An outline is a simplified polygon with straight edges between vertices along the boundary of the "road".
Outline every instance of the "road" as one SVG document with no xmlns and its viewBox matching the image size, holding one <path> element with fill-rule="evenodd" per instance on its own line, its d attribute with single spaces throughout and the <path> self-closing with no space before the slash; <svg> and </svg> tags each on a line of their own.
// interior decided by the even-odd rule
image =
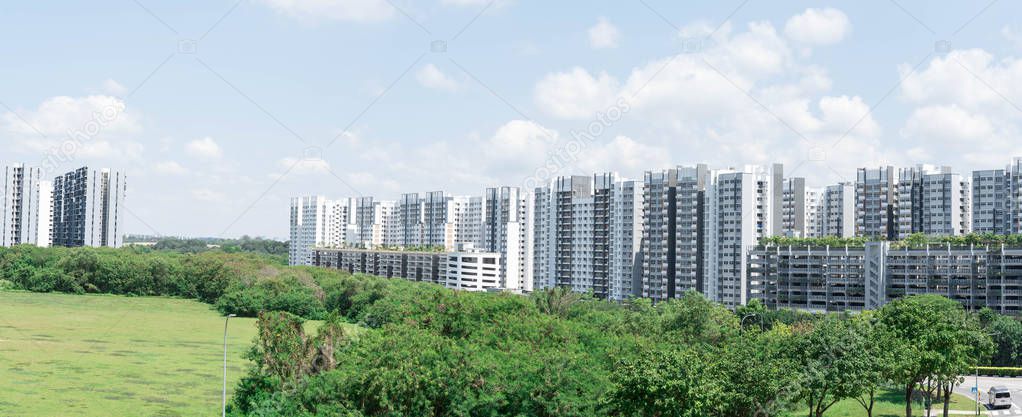
<svg viewBox="0 0 1022 417">
<path fill-rule="evenodd" d="M 988 399 L 986 394 L 991 387 L 996 386 L 1004 386 L 1011 389 L 1013 405 L 1011 409 L 988 410 L 986 415 L 997 417 L 1012 417 L 1017 416 L 1022 417 L 1022 378 L 986 377 L 980 376 L 978 379 L 978 390 L 981 395 L 980 400 L 982 409 L 986 411 L 986 407 L 982 405 Z M 962 384 L 955 388 L 955 392 L 966 396 L 975 400 L 975 397 L 971 390 L 977 383 L 976 377 L 972 376 L 968 376 Z"/>
</svg>

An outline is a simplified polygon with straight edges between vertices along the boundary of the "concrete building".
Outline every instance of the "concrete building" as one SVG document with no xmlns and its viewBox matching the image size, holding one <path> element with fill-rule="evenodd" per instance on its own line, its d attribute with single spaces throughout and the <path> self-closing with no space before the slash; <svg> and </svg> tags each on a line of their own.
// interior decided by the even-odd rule
<svg viewBox="0 0 1022 417">
<path fill-rule="evenodd" d="M 781 231 L 779 235 L 793 237 L 814 237 L 819 235 L 819 223 L 818 219 L 821 199 L 821 191 L 807 187 L 805 178 L 796 177 L 783 180 L 781 215 Z"/>
<path fill-rule="evenodd" d="M 289 265 L 313 265 L 313 248 L 343 247 L 355 244 L 357 240 L 357 230 L 355 226 L 354 215 L 356 210 L 355 199 L 329 200 L 322 196 L 292 197 L 291 202 L 290 242 L 289 247 Z"/>
<path fill-rule="evenodd" d="M 958 247 L 936 244 L 923 247 L 911 247 L 884 242 L 869 242 L 863 247 L 796 247 L 758 246 L 749 253 L 749 280 L 753 283 L 751 297 L 762 299 L 768 306 L 817 311 L 832 311 L 876 309 L 897 298 L 920 294 L 937 294 L 959 302 L 972 311 L 987 307 L 1001 313 L 1017 315 L 1022 313 L 1022 248 L 984 245 Z"/>
<path fill-rule="evenodd" d="M 372 197 L 361 197 L 356 200 L 356 224 L 358 232 L 359 245 L 368 248 L 375 248 L 384 246 L 399 247 L 404 240 L 404 230 L 401 226 L 398 203 L 394 201 L 377 201 Z"/>
<path fill-rule="evenodd" d="M 999 169 L 995 170 L 985 170 L 973 171 L 972 180 L 972 232 L 983 234 L 989 233 L 1005 235 L 1010 233 L 1009 222 L 1009 180 L 1005 170 Z"/>
<path fill-rule="evenodd" d="M 483 291 L 506 290 L 514 292 L 520 292 L 519 288 L 507 288 L 502 286 L 501 269 L 501 254 L 472 248 L 472 245 L 463 245 L 458 251 L 446 253 L 443 273 L 446 287 L 457 290 L 472 291 Z"/>
<path fill-rule="evenodd" d="M 749 293 L 746 253 L 757 244 L 761 238 L 773 235 L 774 231 L 781 229 L 773 217 L 780 211 L 774 209 L 780 202 L 772 199 L 782 193 L 774 192 L 782 186 L 779 175 L 782 168 L 775 164 L 770 171 L 758 166 L 748 166 L 741 170 L 725 170 L 712 172 L 713 181 L 707 192 L 707 208 L 705 217 L 707 238 L 705 264 L 706 274 L 704 295 L 731 308 L 746 304 Z"/>
<path fill-rule="evenodd" d="M 42 246 L 49 246 L 49 227 L 51 214 L 50 199 L 52 190 L 49 182 L 43 181 L 41 169 L 19 165 L 5 166 L 1 172 L 2 178 L 0 184 L 0 230 L 0 246 L 9 246 L 23 244 Z"/>
<path fill-rule="evenodd" d="M 644 175 L 641 252 L 641 281 L 640 296 L 657 300 L 663 300 L 679 297 L 689 290 L 704 292 L 705 271 L 703 262 L 706 255 L 705 214 L 707 187 L 710 183 L 709 172 L 706 165 L 701 164 L 693 167 L 681 167 L 660 171 L 647 171 Z"/>
<path fill-rule="evenodd" d="M 124 232 L 121 226 L 121 218 L 126 189 L 126 178 L 123 173 L 106 169 L 94 169 L 83 167 L 55 178 L 53 182 L 52 245 L 57 246 L 121 247 Z"/>
<path fill-rule="evenodd" d="M 849 183 L 841 183 L 834 185 L 828 186 L 823 190 L 820 200 L 820 205 L 817 217 L 817 236 L 854 237 L 856 232 L 856 220 L 855 213 L 856 209 L 855 186 Z"/>
<path fill-rule="evenodd" d="M 497 285 L 508 290 L 522 291 L 531 291 L 533 286 L 528 274 L 527 253 L 527 241 L 526 200 L 518 187 L 488 188 L 484 196 L 483 213 L 481 224 L 481 244 L 478 248 L 483 251 L 500 254 L 499 273 L 500 281 Z"/>
<path fill-rule="evenodd" d="M 458 251 L 444 252 L 397 251 L 391 250 L 344 248 L 317 248 L 312 251 L 313 265 L 323 267 L 343 270 L 352 273 L 360 273 L 419 282 L 427 282 L 442 285 L 452 289 L 470 291 L 484 291 L 507 290 L 500 286 L 500 255 L 472 248 L 472 245 L 461 245 Z M 515 292 L 519 291 L 506 289 Z"/>
<path fill-rule="evenodd" d="M 893 166 L 889 166 L 876 169 L 862 168 L 858 169 L 856 184 L 856 203 L 855 208 L 856 236 L 872 237 L 893 240 L 897 238 L 897 224 L 898 190 Z"/>
<path fill-rule="evenodd" d="M 897 224 L 898 238 L 903 239 L 914 233 L 921 233 L 933 236 L 947 236 L 969 234 L 972 225 L 970 215 L 972 208 L 970 200 L 971 192 L 968 179 L 951 172 L 950 167 L 938 167 L 927 165 L 918 166 L 899 170 L 897 205 Z"/>
<path fill-rule="evenodd" d="M 635 215 L 642 202 L 636 182 L 619 179 L 615 173 L 604 173 L 591 176 L 573 176 L 557 178 L 550 187 L 539 187 L 534 191 L 533 210 L 533 275 L 536 285 L 569 287 L 578 292 L 591 292 L 599 299 L 622 299 L 637 292 L 635 275 L 639 266 L 636 260 L 639 248 L 635 240 L 641 229 L 641 218 Z M 614 241 L 616 235 L 622 240 Z"/>
</svg>

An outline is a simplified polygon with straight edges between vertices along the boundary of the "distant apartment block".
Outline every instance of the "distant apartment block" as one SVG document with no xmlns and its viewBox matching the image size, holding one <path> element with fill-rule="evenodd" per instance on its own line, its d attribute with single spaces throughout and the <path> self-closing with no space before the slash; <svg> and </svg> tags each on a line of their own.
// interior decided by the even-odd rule
<svg viewBox="0 0 1022 417">
<path fill-rule="evenodd" d="M 329 200 L 322 196 L 292 197 L 291 204 L 291 214 L 289 256 L 289 265 L 312 265 L 312 249 L 319 247 L 342 247 L 357 241 L 357 231 L 354 221 L 354 216 L 356 208 L 354 199 Z"/>
<path fill-rule="evenodd" d="M 897 238 L 897 225 L 898 191 L 894 167 L 890 166 L 876 169 L 864 168 L 858 169 L 856 183 L 855 202 L 856 235 L 868 237 L 893 240 Z"/>
<path fill-rule="evenodd" d="M 824 189 L 820 198 L 820 204 L 817 215 L 817 232 L 816 237 L 824 236 L 851 237 L 855 236 L 856 230 L 856 210 L 855 185 L 848 183 L 842 183 L 828 186 Z"/>
<path fill-rule="evenodd" d="M 950 167 L 937 167 L 926 165 L 899 170 L 897 205 L 897 224 L 898 238 L 903 239 L 914 233 L 920 233 L 933 236 L 955 236 L 969 233 L 972 227 L 970 213 L 972 209 L 970 199 L 971 192 L 968 179 L 952 172 Z"/>
<path fill-rule="evenodd" d="M 710 184 L 709 171 L 705 164 L 692 167 L 681 167 L 660 171 L 646 171 L 643 184 L 643 207 L 641 229 L 641 281 L 640 296 L 656 300 L 664 300 L 678 297 L 690 290 L 705 292 L 706 224 L 705 220 L 707 188 Z"/>
<path fill-rule="evenodd" d="M 123 173 L 106 169 L 93 169 L 86 166 L 57 177 L 53 181 L 52 206 L 52 245 L 72 247 L 82 246 L 101 247 L 121 247 L 124 232 L 121 225 L 123 206 L 126 190 L 126 178 Z"/>
<path fill-rule="evenodd" d="M 478 250 L 467 244 L 454 251 L 447 252 L 383 250 L 377 249 L 338 248 L 334 249 L 318 248 L 312 250 L 312 265 L 343 270 L 348 272 L 374 275 L 389 278 L 397 278 L 420 282 L 427 282 L 442 285 L 448 288 L 467 291 L 489 291 L 506 290 L 516 292 L 521 291 L 502 287 L 500 276 L 500 254 Z"/>
<path fill-rule="evenodd" d="M 48 246 L 50 241 L 50 219 L 51 215 L 50 200 L 52 190 L 49 182 L 43 181 L 41 169 L 19 165 L 5 166 L 1 172 L 2 180 L 0 185 L 0 246 L 8 246 L 26 244 Z"/>
</svg>

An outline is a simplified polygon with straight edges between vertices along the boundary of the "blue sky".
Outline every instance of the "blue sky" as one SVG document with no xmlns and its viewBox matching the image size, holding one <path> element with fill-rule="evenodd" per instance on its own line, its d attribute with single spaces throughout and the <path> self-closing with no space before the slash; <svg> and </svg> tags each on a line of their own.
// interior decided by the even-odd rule
<svg viewBox="0 0 1022 417">
<path fill-rule="evenodd" d="M 455 0 L 115 0 L 9 2 L 0 8 L 0 56 L 0 121 L 1 161 L 35 164 L 59 154 L 53 172 L 88 164 L 124 170 L 129 174 L 129 233 L 286 237 L 289 196 L 314 193 L 335 197 L 368 195 L 394 199 L 402 192 L 445 190 L 459 194 L 480 194 L 486 185 L 530 186 L 554 176 L 616 170 L 623 176 L 641 178 L 643 170 L 702 162 L 721 167 L 778 161 L 817 187 L 853 178 L 856 166 L 925 163 L 952 165 L 958 172 L 1000 167 L 1022 152 L 1018 136 L 1022 112 L 1022 26 L 1015 21 L 1021 7 L 1013 2 L 837 1 L 746 2 Z M 434 41 L 446 41 L 446 51 L 430 49 Z M 99 126 L 87 136 L 68 134 Z M 598 135 L 579 135 L 596 127 Z"/>
</svg>

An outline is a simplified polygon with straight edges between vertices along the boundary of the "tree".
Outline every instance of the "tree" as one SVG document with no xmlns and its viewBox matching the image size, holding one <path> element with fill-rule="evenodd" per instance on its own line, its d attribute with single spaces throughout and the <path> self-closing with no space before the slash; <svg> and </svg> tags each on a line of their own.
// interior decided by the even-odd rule
<svg viewBox="0 0 1022 417">
<path fill-rule="evenodd" d="M 862 383 L 868 376 L 870 358 L 867 351 L 868 340 L 858 331 L 850 319 L 836 315 L 828 315 L 813 323 L 806 323 L 795 327 L 788 354 L 799 369 L 801 376 L 799 397 L 808 405 L 810 417 L 821 417 L 828 409 L 839 401 L 857 396 L 862 390 Z"/>
<path fill-rule="evenodd" d="M 620 361 L 612 378 L 613 386 L 605 401 L 610 414 L 621 416 L 687 417 L 704 417 L 718 414 L 720 392 L 717 382 L 709 375 L 705 365 L 705 360 L 698 354 L 690 350 L 679 350 L 671 349 L 666 351 L 646 350 L 637 358 Z"/>
<path fill-rule="evenodd" d="M 904 389 L 906 417 L 912 417 L 912 400 L 915 393 L 922 387 L 929 404 L 935 390 L 941 390 L 944 398 L 944 411 L 946 416 L 950 391 L 958 377 L 977 364 L 993 348 L 990 339 L 982 330 L 976 317 L 968 314 L 959 303 L 938 295 L 918 295 L 898 299 L 884 306 L 879 313 L 880 322 L 891 332 L 899 347 L 900 356 L 891 378 Z"/>
<path fill-rule="evenodd" d="M 866 359 L 855 399 L 864 409 L 868 417 L 872 417 L 877 395 L 880 389 L 891 379 L 898 360 L 901 355 L 898 351 L 899 345 L 894 342 L 893 335 L 880 324 L 874 312 L 867 311 L 851 319 L 852 330 L 860 335 L 864 343 L 861 347 L 863 355 Z"/>
</svg>

